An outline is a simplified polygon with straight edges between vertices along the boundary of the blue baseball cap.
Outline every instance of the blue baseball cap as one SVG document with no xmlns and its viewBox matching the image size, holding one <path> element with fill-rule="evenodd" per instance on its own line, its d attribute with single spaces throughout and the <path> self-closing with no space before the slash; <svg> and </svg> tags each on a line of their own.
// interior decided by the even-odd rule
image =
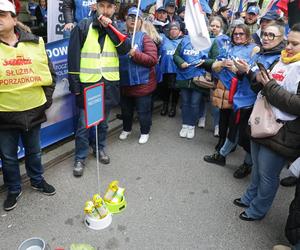
<svg viewBox="0 0 300 250">
<path fill-rule="evenodd" d="M 167 12 L 165 8 L 162 6 L 160 7 L 155 11 L 158 12 Z"/>
<path fill-rule="evenodd" d="M 278 20 L 280 19 L 280 15 L 275 11 L 271 11 L 267 12 L 262 18 L 261 16 L 261 21 L 262 19 L 269 20 Z"/>
<path fill-rule="evenodd" d="M 143 12 L 141 10 L 137 11 L 139 10 L 135 7 L 131 7 L 128 11 L 128 15 L 127 13 L 128 16 L 132 15 L 137 16 L 138 13 L 138 18 L 139 16 L 142 20 L 143 18 Z"/>
<path fill-rule="evenodd" d="M 250 13 L 248 14 L 252 13 L 256 15 L 260 14 L 259 13 L 259 8 L 256 6 L 250 6 L 247 11 L 247 13 Z"/>
</svg>

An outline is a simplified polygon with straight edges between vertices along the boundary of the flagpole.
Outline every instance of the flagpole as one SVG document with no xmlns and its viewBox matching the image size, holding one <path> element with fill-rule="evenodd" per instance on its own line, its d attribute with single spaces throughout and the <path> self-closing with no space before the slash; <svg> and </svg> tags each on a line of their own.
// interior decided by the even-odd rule
<svg viewBox="0 0 300 250">
<path fill-rule="evenodd" d="M 131 47 L 132 48 L 134 47 L 134 43 L 136 30 L 137 26 L 138 19 L 140 8 L 141 0 L 139 0 L 138 3 L 137 9 L 137 13 L 135 21 L 134 29 L 132 38 Z"/>
</svg>

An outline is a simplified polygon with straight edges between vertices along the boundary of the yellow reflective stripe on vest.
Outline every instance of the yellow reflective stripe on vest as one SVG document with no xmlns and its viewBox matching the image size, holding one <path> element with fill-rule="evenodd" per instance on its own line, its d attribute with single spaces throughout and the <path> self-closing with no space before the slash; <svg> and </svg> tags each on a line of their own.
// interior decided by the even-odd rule
<svg viewBox="0 0 300 250">
<path fill-rule="evenodd" d="M 52 77 L 48 65 L 48 60 L 43 40 L 40 38 L 39 43 L 27 42 L 20 42 L 16 48 L 0 43 L 0 52 L 1 56 L 0 65 L 0 112 L 10 112 L 23 111 L 38 107 L 42 105 L 47 101 L 42 86 L 48 86 L 52 84 Z"/>
<path fill-rule="evenodd" d="M 103 50 L 101 54 L 101 48 L 98 42 L 99 35 L 98 30 L 92 28 L 92 23 L 89 28 L 88 34 L 85 42 L 81 51 L 80 70 L 80 75 L 79 73 L 80 81 L 83 83 L 97 82 L 103 77 L 108 80 L 113 81 L 119 81 L 119 61 L 117 52 L 115 47 L 108 35 L 106 35 Z M 97 46 L 94 45 L 97 44 Z"/>
</svg>

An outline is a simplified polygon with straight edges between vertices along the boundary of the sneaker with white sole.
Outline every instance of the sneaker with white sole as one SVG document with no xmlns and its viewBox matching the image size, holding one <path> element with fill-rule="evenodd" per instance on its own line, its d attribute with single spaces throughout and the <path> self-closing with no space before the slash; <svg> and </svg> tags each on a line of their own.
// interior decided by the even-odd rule
<svg viewBox="0 0 300 250">
<path fill-rule="evenodd" d="M 8 193 L 7 197 L 4 203 L 4 209 L 5 211 L 9 211 L 13 209 L 17 206 L 17 202 L 20 197 L 22 194 L 22 192 L 18 192 L 20 193 Z"/>
<path fill-rule="evenodd" d="M 141 134 L 140 138 L 139 139 L 139 144 L 143 144 L 147 143 L 147 142 L 149 138 L 149 134 Z"/>
<path fill-rule="evenodd" d="M 131 131 L 122 131 L 120 135 L 119 134 L 119 139 L 122 140 L 126 140 L 131 133 Z"/>
<path fill-rule="evenodd" d="M 204 128 L 205 127 L 206 119 L 205 117 L 201 117 L 198 122 L 198 127 L 200 128 Z"/>
<path fill-rule="evenodd" d="M 179 136 L 183 138 L 186 138 L 187 136 L 188 129 L 188 125 L 182 125 L 182 127 L 179 133 Z"/>
<path fill-rule="evenodd" d="M 215 137 L 219 137 L 219 125 L 216 125 L 214 129 L 214 135 Z"/>
<path fill-rule="evenodd" d="M 195 126 L 188 126 L 187 133 L 187 134 L 186 138 L 190 139 L 194 138 L 195 134 Z"/>
</svg>

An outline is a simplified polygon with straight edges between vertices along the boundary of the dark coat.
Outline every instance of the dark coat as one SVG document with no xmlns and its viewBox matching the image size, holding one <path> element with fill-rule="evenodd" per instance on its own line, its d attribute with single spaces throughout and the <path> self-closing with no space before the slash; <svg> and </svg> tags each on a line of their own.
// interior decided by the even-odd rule
<svg viewBox="0 0 300 250">
<path fill-rule="evenodd" d="M 75 19 L 74 21 L 74 14 L 73 14 L 75 10 L 75 4 L 74 0 L 64 0 L 62 5 L 62 9 L 64 17 L 65 22 L 66 24 L 69 23 L 74 23 Z"/>
<path fill-rule="evenodd" d="M 45 110 L 51 106 L 52 102 L 52 95 L 54 91 L 56 80 L 56 76 L 52 64 L 48 58 L 48 64 L 52 77 L 53 81 L 52 85 L 43 87 L 46 96 L 47 102 L 43 105 L 29 110 L 18 112 L 0 112 L 0 129 L 3 130 L 15 129 L 19 129 L 27 131 L 36 126 L 39 125 L 47 120 L 45 113 Z M 32 34 L 20 30 L 16 30 L 19 35 L 19 43 L 39 43 L 39 38 Z M 27 101 L 30 102 L 30 100 Z"/>
<path fill-rule="evenodd" d="M 294 200 L 291 203 L 289 209 L 289 214 L 286 225 L 285 230 L 285 234 L 287 238 L 292 245 L 296 245 L 300 240 L 300 180 L 298 177 L 298 180 L 296 188 Z"/>
</svg>

